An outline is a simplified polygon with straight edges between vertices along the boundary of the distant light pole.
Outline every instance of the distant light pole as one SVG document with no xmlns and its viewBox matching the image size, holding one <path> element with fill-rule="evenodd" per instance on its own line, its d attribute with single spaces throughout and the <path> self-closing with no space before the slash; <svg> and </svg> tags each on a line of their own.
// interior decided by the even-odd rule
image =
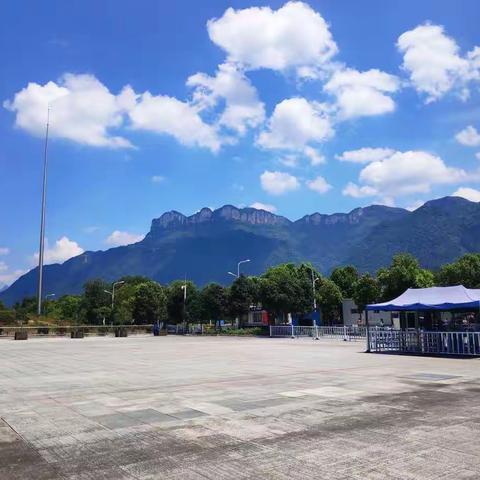
<svg viewBox="0 0 480 480">
<path fill-rule="evenodd" d="M 46 210 L 46 194 L 47 186 L 48 148 L 49 120 L 50 109 L 48 106 L 47 113 L 47 118 L 44 151 L 43 180 L 41 214 L 40 236 L 39 247 L 38 281 L 37 302 L 37 314 L 39 317 L 42 313 L 43 268 L 44 256 L 45 222 Z"/>
<path fill-rule="evenodd" d="M 237 265 L 237 274 L 234 273 L 230 271 L 228 272 L 227 273 L 237 278 L 241 277 L 240 276 L 240 265 L 244 263 L 247 263 L 251 261 L 250 259 L 244 259 L 246 260 L 239 261 Z"/>
<path fill-rule="evenodd" d="M 317 281 L 320 280 L 320 277 L 315 277 L 313 267 L 311 267 L 312 288 L 313 298 L 313 306 L 312 323 L 312 327 L 315 327 L 315 339 L 318 340 L 318 330 L 316 327 L 316 321 L 315 316 L 314 316 L 317 310 L 316 295 L 316 291 L 315 286 Z"/>
<path fill-rule="evenodd" d="M 233 273 L 234 272 L 228 271 L 227 273 L 235 277 L 236 278 L 240 278 L 240 265 L 244 263 L 247 263 L 251 261 L 250 259 L 246 259 L 238 262 L 237 267 L 237 274 Z M 237 324 L 237 329 L 238 327 L 239 320 L 237 316 L 235 320 Z M 232 322 L 232 328 L 233 326 L 233 320 Z"/>
<path fill-rule="evenodd" d="M 316 298 L 316 291 L 315 286 L 316 282 L 321 278 L 319 277 L 315 277 L 313 268 L 311 268 L 312 287 L 313 299 L 313 309 L 315 313 L 317 309 Z"/>
<path fill-rule="evenodd" d="M 187 286 L 186 279 L 185 280 L 184 285 L 180 286 L 183 291 L 183 315 L 184 331 L 184 335 L 187 334 L 186 311 L 187 289 Z"/>
<path fill-rule="evenodd" d="M 112 290 L 111 292 L 106 290 L 103 291 L 108 294 L 111 295 L 111 307 L 113 311 L 114 306 L 115 290 L 115 286 L 118 285 L 123 284 L 126 282 L 124 281 L 117 281 L 119 282 L 114 282 L 112 286 Z"/>
<path fill-rule="evenodd" d="M 45 311 L 45 316 L 47 316 L 47 303 L 46 303 L 49 297 L 53 297 L 57 294 L 53 293 L 51 293 L 46 295 L 45 296 L 45 305 L 44 303 Z"/>
</svg>

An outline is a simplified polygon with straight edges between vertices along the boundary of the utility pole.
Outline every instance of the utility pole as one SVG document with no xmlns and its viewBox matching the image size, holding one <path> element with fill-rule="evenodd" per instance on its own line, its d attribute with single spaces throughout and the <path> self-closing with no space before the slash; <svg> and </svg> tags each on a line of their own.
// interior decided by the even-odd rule
<svg viewBox="0 0 480 480">
<path fill-rule="evenodd" d="M 42 301 L 43 279 L 44 246 L 45 231 L 46 201 L 47 178 L 48 156 L 48 146 L 49 124 L 49 119 L 50 107 L 47 108 L 47 118 L 45 139 L 44 152 L 43 184 L 42 194 L 41 217 L 40 237 L 39 248 L 39 266 L 38 277 L 37 306 L 37 314 L 39 317 L 42 313 Z"/>
<path fill-rule="evenodd" d="M 184 334 L 185 336 L 188 332 L 187 331 L 186 312 L 187 289 L 186 277 L 185 275 L 185 278 L 184 285 L 182 285 L 183 295 L 183 316 L 184 330 Z"/>
<path fill-rule="evenodd" d="M 315 284 L 318 279 L 319 278 L 315 278 L 313 268 L 311 268 L 312 287 L 313 299 L 313 310 L 315 313 L 317 309 L 316 298 L 316 293 Z"/>
<path fill-rule="evenodd" d="M 115 286 L 118 285 L 125 283 L 124 281 L 117 281 L 119 282 L 114 282 L 112 286 L 112 291 L 104 290 L 104 292 L 110 294 L 111 296 L 111 304 L 112 312 L 114 307 L 115 290 Z"/>
</svg>

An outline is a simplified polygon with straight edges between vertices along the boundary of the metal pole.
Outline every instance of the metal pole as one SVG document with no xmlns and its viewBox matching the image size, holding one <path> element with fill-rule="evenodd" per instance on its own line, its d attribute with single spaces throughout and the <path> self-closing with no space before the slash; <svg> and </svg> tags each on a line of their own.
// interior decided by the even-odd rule
<svg viewBox="0 0 480 480">
<path fill-rule="evenodd" d="M 370 353 L 370 334 L 368 316 L 368 310 L 369 309 L 365 308 L 365 316 L 366 328 L 367 346 L 366 352 L 369 353 Z"/>
<path fill-rule="evenodd" d="M 48 106 L 47 113 L 47 119 L 44 152 L 43 186 L 42 193 L 41 220 L 40 234 L 39 251 L 39 266 L 38 277 L 37 306 L 37 314 L 39 317 L 42 313 L 42 300 L 43 278 L 44 247 L 45 227 L 45 221 L 47 178 L 48 154 L 49 115 L 50 109 Z"/>
</svg>

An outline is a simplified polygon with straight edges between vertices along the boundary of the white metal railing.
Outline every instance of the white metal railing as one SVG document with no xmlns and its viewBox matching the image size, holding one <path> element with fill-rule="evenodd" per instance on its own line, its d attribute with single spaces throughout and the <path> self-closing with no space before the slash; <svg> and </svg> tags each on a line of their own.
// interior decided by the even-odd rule
<svg viewBox="0 0 480 480">
<path fill-rule="evenodd" d="M 370 350 L 376 352 L 390 352 L 409 353 L 432 354 L 457 355 L 480 355 L 480 332 L 436 332 L 414 331 L 391 330 L 387 331 L 383 330 L 370 330 L 369 338 Z"/>
<path fill-rule="evenodd" d="M 294 338 L 298 337 L 327 338 L 334 338 L 349 341 L 361 339 L 365 339 L 366 335 L 365 327 L 330 326 L 305 326 L 283 325 L 276 326 L 270 326 L 270 337 L 290 337 Z"/>
</svg>

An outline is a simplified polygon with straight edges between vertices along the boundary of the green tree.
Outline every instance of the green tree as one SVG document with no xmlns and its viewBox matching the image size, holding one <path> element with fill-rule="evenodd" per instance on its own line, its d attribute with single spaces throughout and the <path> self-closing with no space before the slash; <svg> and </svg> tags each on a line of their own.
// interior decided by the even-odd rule
<svg viewBox="0 0 480 480">
<path fill-rule="evenodd" d="M 169 322 L 180 323 L 185 319 L 187 323 L 200 319 L 201 313 L 198 291 L 194 283 L 190 281 L 176 280 L 169 285 L 167 289 L 167 309 Z M 184 291 L 182 287 L 186 284 L 187 291 L 185 308 L 184 312 Z"/>
<path fill-rule="evenodd" d="M 136 290 L 133 302 L 133 317 L 136 324 L 152 324 L 158 322 L 164 322 L 167 317 L 167 298 L 163 287 L 159 284 L 152 281 L 147 282 L 136 285 Z"/>
<path fill-rule="evenodd" d="M 217 324 L 226 314 L 227 306 L 227 293 L 224 287 L 216 283 L 210 283 L 203 288 L 200 294 L 201 298 L 202 318 L 207 321 L 212 320 Z"/>
<path fill-rule="evenodd" d="M 333 324 L 337 322 L 340 317 L 340 309 L 342 302 L 342 292 L 336 283 L 327 278 L 322 278 L 317 282 L 316 289 L 316 293 L 317 303 L 322 315 L 322 322 L 329 324 Z"/>
<path fill-rule="evenodd" d="M 441 267 L 437 275 L 437 280 L 440 285 L 445 286 L 463 285 L 468 288 L 480 288 L 480 254 L 476 253 L 471 253 L 463 256 L 454 262 L 445 265 Z"/>
<path fill-rule="evenodd" d="M 378 271 L 377 276 L 378 281 L 381 287 L 381 295 L 384 300 L 387 300 L 395 298 L 404 292 L 407 288 L 419 288 L 430 287 L 434 285 L 434 276 L 432 272 L 420 267 L 417 259 L 412 254 L 398 254 L 393 257 L 392 264 L 387 268 L 383 268 Z"/>
<path fill-rule="evenodd" d="M 365 310 L 367 304 L 375 303 L 379 298 L 381 294 L 381 290 L 378 281 L 368 273 L 361 276 L 356 283 L 354 293 L 352 297 L 358 309 L 362 312 Z"/>
<path fill-rule="evenodd" d="M 228 295 L 228 313 L 233 318 L 241 316 L 248 313 L 250 306 L 257 303 L 259 298 L 259 283 L 257 277 L 248 277 L 240 274 L 240 277 L 236 278 L 228 290 L 227 297 Z"/>
<path fill-rule="evenodd" d="M 21 302 L 16 302 L 13 308 L 15 312 L 15 316 L 17 320 L 23 322 L 28 321 L 29 316 L 36 314 L 37 310 L 37 298 L 33 296 L 34 297 L 27 297 L 23 298 Z"/>
<path fill-rule="evenodd" d="M 64 295 L 54 302 L 52 315 L 56 318 L 63 321 L 67 321 L 75 323 L 79 321 L 82 302 L 82 297 L 75 295 Z"/>
<path fill-rule="evenodd" d="M 111 291 L 111 286 L 101 279 L 94 279 L 86 282 L 84 286 L 84 290 L 81 307 L 84 313 L 85 319 L 88 324 L 102 324 L 104 317 L 106 321 L 111 319 L 111 296 L 104 290 Z"/>
<path fill-rule="evenodd" d="M 348 265 L 335 268 L 330 275 L 330 279 L 339 287 L 342 294 L 343 298 L 352 298 L 354 293 L 356 283 L 359 277 L 358 271 L 353 265 Z"/>
<path fill-rule="evenodd" d="M 262 305 L 269 311 L 276 315 L 290 313 L 295 314 L 299 314 L 311 311 L 312 307 L 312 292 L 311 279 L 308 283 L 308 267 L 304 265 L 299 267 L 296 266 L 292 263 L 288 263 L 269 268 L 262 276 L 260 280 L 260 296 Z"/>
</svg>

